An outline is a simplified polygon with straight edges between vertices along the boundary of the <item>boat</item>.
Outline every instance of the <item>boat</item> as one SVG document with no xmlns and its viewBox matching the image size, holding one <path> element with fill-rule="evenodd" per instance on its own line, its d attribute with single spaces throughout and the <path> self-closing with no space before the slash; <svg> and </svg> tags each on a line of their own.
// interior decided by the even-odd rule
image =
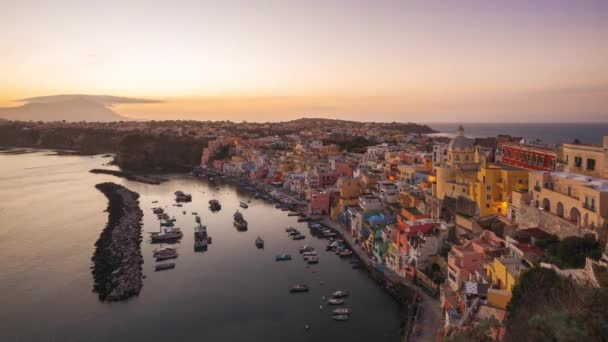
<svg viewBox="0 0 608 342">
<path fill-rule="evenodd" d="M 206 227 L 202 225 L 197 226 L 199 227 L 195 227 L 194 232 L 194 247 L 195 251 L 200 250 L 202 250 L 206 248 L 208 244 L 208 238 L 207 234 Z"/>
<path fill-rule="evenodd" d="M 295 232 L 299 231 L 295 228 L 293 227 L 289 227 L 285 229 L 285 232 L 292 233 L 290 232 Z"/>
<path fill-rule="evenodd" d="M 201 223 L 201 219 L 200 216 L 196 216 L 195 218 L 195 222 L 200 223 Z"/>
<path fill-rule="evenodd" d="M 308 264 L 315 264 L 319 263 L 319 257 L 317 256 L 309 256 L 305 257 L 305 259 Z"/>
<path fill-rule="evenodd" d="M 339 305 L 344 304 L 345 300 L 341 298 L 331 298 L 326 302 L 331 305 Z"/>
<path fill-rule="evenodd" d="M 347 315 L 333 315 L 333 319 L 339 321 L 345 321 L 347 320 L 349 316 Z"/>
<path fill-rule="evenodd" d="M 242 202 L 240 202 L 240 207 L 243 208 L 248 208 L 248 205 L 246 203 Z"/>
<path fill-rule="evenodd" d="M 333 232 L 327 232 L 329 233 L 324 233 L 323 236 L 326 237 L 333 237 L 337 235 L 337 233 Z"/>
<path fill-rule="evenodd" d="M 334 309 L 333 312 L 334 315 L 349 315 L 351 312 L 349 308 L 337 308 L 339 309 Z"/>
<path fill-rule="evenodd" d="M 303 256 L 317 256 L 317 252 L 313 250 L 311 251 L 303 252 Z"/>
<path fill-rule="evenodd" d="M 162 264 L 159 264 L 155 266 L 155 271 L 159 271 L 171 269 L 175 268 L 175 263 L 166 263 Z"/>
<path fill-rule="evenodd" d="M 154 232 L 150 233 L 151 235 L 151 239 L 152 243 L 164 242 L 169 241 L 175 241 L 182 238 L 183 234 L 179 228 L 168 228 L 166 227 L 161 230 L 161 232 Z"/>
<path fill-rule="evenodd" d="M 293 293 L 300 292 L 307 292 L 309 291 L 309 287 L 306 285 L 295 285 L 291 287 L 289 291 Z"/>
<path fill-rule="evenodd" d="M 234 224 L 237 228 L 239 230 L 247 230 L 247 226 L 248 226 L 247 222 L 243 217 L 242 213 L 239 213 L 241 212 L 237 210 L 234 215 Z"/>
<path fill-rule="evenodd" d="M 332 293 L 332 297 L 337 298 L 342 298 L 347 296 L 351 293 L 349 291 L 343 290 L 339 290 Z"/>
<path fill-rule="evenodd" d="M 291 216 L 298 216 L 301 214 L 296 212 L 295 212 L 291 212 L 286 215 Z"/>
<path fill-rule="evenodd" d="M 153 250 L 154 257 L 155 256 L 158 254 L 169 253 L 173 253 L 177 251 L 177 249 L 176 248 L 168 247 L 164 247 L 166 248 L 157 249 Z"/>
<path fill-rule="evenodd" d="M 264 246 L 264 240 L 259 236 L 258 236 L 255 241 L 255 245 L 259 248 L 263 248 Z"/>
<path fill-rule="evenodd" d="M 305 236 L 300 234 L 298 235 L 296 235 L 292 236 L 292 239 L 295 240 L 301 240 L 305 239 Z"/>
<path fill-rule="evenodd" d="M 354 253 L 350 250 L 343 250 L 339 252 L 338 251 L 338 255 L 341 257 L 347 257 L 352 255 Z"/>
<path fill-rule="evenodd" d="M 314 247 L 307 245 L 304 246 L 299 249 L 299 251 L 300 253 L 311 252 L 315 250 Z"/>
<path fill-rule="evenodd" d="M 175 194 L 176 198 L 175 201 L 178 202 L 189 202 L 192 200 L 192 196 L 181 191 L 176 191 Z"/>
<path fill-rule="evenodd" d="M 157 208 L 153 208 L 153 213 L 159 215 L 157 214 L 162 214 L 164 211 L 164 209 L 159 207 L 155 207 Z"/>
<path fill-rule="evenodd" d="M 161 227 L 173 227 L 174 225 L 175 224 L 171 221 L 167 221 L 165 222 L 161 222 Z"/>
<path fill-rule="evenodd" d="M 291 260 L 291 255 L 287 254 L 284 254 L 280 255 L 276 255 L 275 257 L 275 261 L 286 261 Z"/>
<path fill-rule="evenodd" d="M 172 259 L 174 259 L 178 257 L 178 253 L 176 252 L 170 252 L 165 253 L 162 253 L 154 255 L 156 261 L 162 261 Z"/>
<path fill-rule="evenodd" d="M 192 212 L 192 215 L 198 215 L 198 213 L 196 212 Z"/>
<path fill-rule="evenodd" d="M 221 209 L 221 205 L 218 200 L 214 199 L 213 199 L 209 201 L 209 205 L 211 210 L 214 211 L 220 210 Z"/>
</svg>

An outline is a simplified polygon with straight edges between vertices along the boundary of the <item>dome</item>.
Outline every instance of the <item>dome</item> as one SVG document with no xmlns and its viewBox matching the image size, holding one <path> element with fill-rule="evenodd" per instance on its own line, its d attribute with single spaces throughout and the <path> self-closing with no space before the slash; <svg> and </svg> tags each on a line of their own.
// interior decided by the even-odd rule
<svg viewBox="0 0 608 342">
<path fill-rule="evenodd" d="M 452 139 L 448 146 L 448 151 L 463 152 L 474 152 L 474 141 L 464 136 L 464 130 L 462 126 L 460 126 L 457 132 L 457 136 Z"/>
</svg>

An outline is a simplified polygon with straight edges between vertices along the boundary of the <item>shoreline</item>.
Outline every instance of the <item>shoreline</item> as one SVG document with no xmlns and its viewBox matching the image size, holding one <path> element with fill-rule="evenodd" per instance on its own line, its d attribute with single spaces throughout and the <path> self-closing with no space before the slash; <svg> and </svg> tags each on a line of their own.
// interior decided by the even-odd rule
<svg viewBox="0 0 608 342">
<path fill-rule="evenodd" d="M 143 213 L 139 206 L 139 194 L 115 183 L 107 182 L 98 184 L 94 186 L 108 198 L 108 222 L 95 244 L 96 248 L 92 258 L 93 263 L 92 272 L 94 279 L 94 292 L 98 293 L 100 301 L 121 301 L 137 295 L 143 286 L 143 276 L 142 272 L 143 258 L 141 251 Z"/>
</svg>

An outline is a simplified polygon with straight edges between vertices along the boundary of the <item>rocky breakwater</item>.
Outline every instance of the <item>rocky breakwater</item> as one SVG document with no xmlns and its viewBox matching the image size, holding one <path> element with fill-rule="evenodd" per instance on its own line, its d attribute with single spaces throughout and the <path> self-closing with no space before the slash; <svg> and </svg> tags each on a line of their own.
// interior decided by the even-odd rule
<svg viewBox="0 0 608 342">
<path fill-rule="evenodd" d="M 94 291 L 98 293 L 100 301 L 118 301 L 127 299 L 132 296 L 138 295 L 143 285 L 142 265 L 143 261 L 140 245 L 142 238 L 142 221 L 143 213 L 139 206 L 139 194 L 115 183 L 108 182 L 95 185 L 109 200 L 107 211 L 109 215 L 107 224 L 95 245 L 96 249 L 92 258 L 93 264 L 92 271 L 94 278 Z"/>
</svg>

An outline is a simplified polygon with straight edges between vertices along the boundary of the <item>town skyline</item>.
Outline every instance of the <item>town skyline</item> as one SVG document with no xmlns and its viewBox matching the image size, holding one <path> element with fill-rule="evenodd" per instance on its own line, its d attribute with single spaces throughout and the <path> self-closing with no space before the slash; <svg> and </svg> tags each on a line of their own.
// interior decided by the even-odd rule
<svg viewBox="0 0 608 342">
<path fill-rule="evenodd" d="M 320 117 L 356 120 L 431 122 L 500 122 L 543 121 L 550 117 L 552 122 L 605 122 L 608 94 L 607 48 L 602 39 L 608 31 L 608 3 L 601 1 L 514 1 L 503 3 L 468 0 L 454 3 L 411 1 L 301 2 L 242 2 L 223 4 L 182 0 L 175 5 L 108 2 L 91 5 L 65 0 L 54 3 L 10 2 L 0 14 L 0 28 L 5 34 L 1 42 L 4 52 L 0 66 L 3 81 L 0 85 L 0 107 L 14 107 L 22 104 L 19 99 L 60 94 L 102 94 L 159 100 L 159 103 L 115 104 L 112 108 L 120 114 L 137 119 L 167 119 L 279 121 L 305 117 Z"/>
</svg>

